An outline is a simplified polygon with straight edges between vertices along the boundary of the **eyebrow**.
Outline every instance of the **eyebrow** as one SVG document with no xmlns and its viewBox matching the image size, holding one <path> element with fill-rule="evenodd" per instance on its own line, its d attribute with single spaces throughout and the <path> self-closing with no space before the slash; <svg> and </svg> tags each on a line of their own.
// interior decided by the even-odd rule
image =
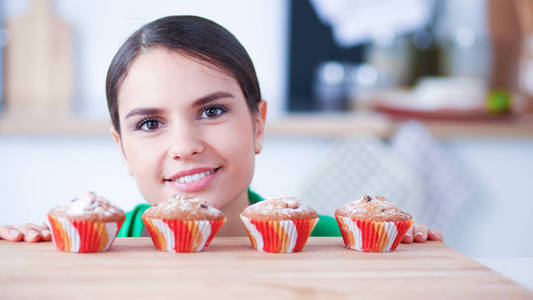
<svg viewBox="0 0 533 300">
<path fill-rule="evenodd" d="M 129 119 L 127 118 L 138 115 L 148 115 L 159 114 L 163 112 L 163 110 L 158 108 L 136 108 L 129 112 L 125 117 L 125 119 Z"/>
<path fill-rule="evenodd" d="M 225 92 L 214 92 L 216 93 L 212 93 L 205 96 L 196 100 L 193 104 L 193 106 L 201 106 L 218 99 L 223 98 L 232 98 L 234 97 L 233 94 Z"/>
<path fill-rule="evenodd" d="M 215 92 L 202 97 L 194 101 L 193 106 L 201 106 L 221 98 L 234 98 L 233 94 L 225 92 Z M 148 115 L 159 114 L 163 112 L 163 109 L 157 108 L 137 108 L 130 111 L 125 117 L 126 120 L 130 117 L 140 115 Z"/>
</svg>

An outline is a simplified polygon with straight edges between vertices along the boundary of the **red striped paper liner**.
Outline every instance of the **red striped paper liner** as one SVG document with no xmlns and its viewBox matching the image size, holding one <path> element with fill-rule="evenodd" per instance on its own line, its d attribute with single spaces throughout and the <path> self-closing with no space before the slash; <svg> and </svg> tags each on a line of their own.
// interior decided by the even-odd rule
<svg viewBox="0 0 533 300">
<path fill-rule="evenodd" d="M 102 252 L 109 250 L 116 237 L 116 236 L 122 225 L 123 220 L 115 222 L 99 222 L 72 220 L 67 218 L 48 215 L 49 222 L 52 233 L 52 238 L 57 249 L 61 251 L 81 253 Z"/>
<path fill-rule="evenodd" d="M 226 221 L 226 218 L 218 220 L 199 220 L 195 221 L 175 220 L 141 217 L 149 232 L 155 247 L 159 250 L 176 253 L 179 252 L 199 252 L 207 248 L 216 234 Z"/>
<path fill-rule="evenodd" d="M 354 250 L 368 252 L 387 252 L 395 250 L 405 234 L 414 222 L 414 220 L 395 222 L 388 222 L 370 221 L 358 219 L 352 219 L 347 217 L 336 215 L 336 217 L 346 247 Z"/>
<path fill-rule="evenodd" d="M 289 253 L 301 251 L 305 245 L 311 233 L 318 222 L 318 218 L 293 220 L 256 220 L 241 216 L 251 242 L 253 248 L 262 252 L 281 253 Z"/>
</svg>

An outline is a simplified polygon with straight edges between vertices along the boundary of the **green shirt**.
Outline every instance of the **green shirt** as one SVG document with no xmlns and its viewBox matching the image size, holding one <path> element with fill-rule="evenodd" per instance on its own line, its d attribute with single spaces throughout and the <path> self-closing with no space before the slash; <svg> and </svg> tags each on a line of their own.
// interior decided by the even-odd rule
<svg viewBox="0 0 533 300">
<path fill-rule="evenodd" d="M 141 218 L 143 212 L 150 207 L 150 204 L 138 204 L 133 210 L 126 213 L 126 218 L 118 234 L 118 237 L 141 237 L 144 228 L 144 224 Z M 329 216 L 319 215 L 319 221 L 310 236 L 341 236 L 340 230 L 334 217 Z M 250 203 L 253 204 L 263 200 L 265 200 L 256 193 L 248 189 L 249 199 Z"/>
</svg>

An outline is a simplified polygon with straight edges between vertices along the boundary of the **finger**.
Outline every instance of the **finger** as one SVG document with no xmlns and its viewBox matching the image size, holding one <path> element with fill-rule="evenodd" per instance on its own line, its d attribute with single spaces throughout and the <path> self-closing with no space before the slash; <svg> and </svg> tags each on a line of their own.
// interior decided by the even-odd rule
<svg viewBox="0 0 533 300">
<path fill-rule="evenodd" d="M 44 241 L 50 241 L 52 238 L 51 232 L 47 224 L 43 223 L 43 225 L 41 231 L 41 240 Z"/>
<path fill-rule="evenodd" d="M 43 227 L 32 223 L 28 223 L 26 224 L 21 226 L 17 226 L 17 229 L 24 233 L 24 240 L 27 242 L 37 242 L 41 240 L 42 238 L 41 230 L 43 230 Z"/>
<path fill-rule="evenodd" d="M 417 242 L 425 242 L 427 241 L 428 229 L 424 224 L 416 224 L 414 230 L 414 241 Z"/>
<path fill-rule="evenodd" d="M 0 226 L 0 239 L 4 239 L 10 241 L 17 242 L 15 241 L 19 241 L 25 236 L 22 232 L 11 226 Z"/>
<path fill-rule="evenodd" d="M 428 232 L 428 239 L 430 240 L 441 241 L 443 240 L 443 236 L 441 231 L 438 229 L 434 228 Z"/>
<path fill-rule="evenodd" d="M 414 241 L 413 237 L 412 230 L 408 230 L 402 239 L 401 243 L 412 243 Z"/>
<path fill-rule="evenodd" d="M 404 243 L 412 243 L 414 240 L 413 234 L 414 230 L 414 225 L 412 225 L 407 231 L 403 238 L 401 242 Z"/>
<path fill-rule="evenodd" d="M 37 242 L 41 240 L 41 236 L 40 232 L 34 229 L 30 228 L 25 233 L 24 240 L 27 242 Z"/>
</svg>

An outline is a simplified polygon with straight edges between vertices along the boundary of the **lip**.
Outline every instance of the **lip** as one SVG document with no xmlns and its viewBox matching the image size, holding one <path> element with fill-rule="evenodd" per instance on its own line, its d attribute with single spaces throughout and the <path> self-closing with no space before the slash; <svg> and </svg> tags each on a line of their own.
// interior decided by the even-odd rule
<svg viewBox="0 0 533 300">
<path fill-rule="evenodd" d="M 165 180 L 173 180 L 178 178 L 181 177 L 194 174 L 208 171 L 213 170 L 218 168 L 201 167 L 203 168 L 196 168 L 179 172 L 169 178 L 165 178 Z"/>
<path fill-rule="evenodd" d="M 165 179 L 165 182 L 169 184 L 174 188 L 181 192 L 187 193 L 199 191 L 206 188 L 215 178 L 215 176 L 220 172 L 220 167 L 215 168 L 197 168 L 184 171 L 177 173 L 171 177 Z M 177 181 L 173 181 L 176 179 L 185 176 L 199 173 L 209 171 L 214 170 L 214 172 L 198 180 L 192 182 L 186 183 L 181 183 Z"/>
</svg>

